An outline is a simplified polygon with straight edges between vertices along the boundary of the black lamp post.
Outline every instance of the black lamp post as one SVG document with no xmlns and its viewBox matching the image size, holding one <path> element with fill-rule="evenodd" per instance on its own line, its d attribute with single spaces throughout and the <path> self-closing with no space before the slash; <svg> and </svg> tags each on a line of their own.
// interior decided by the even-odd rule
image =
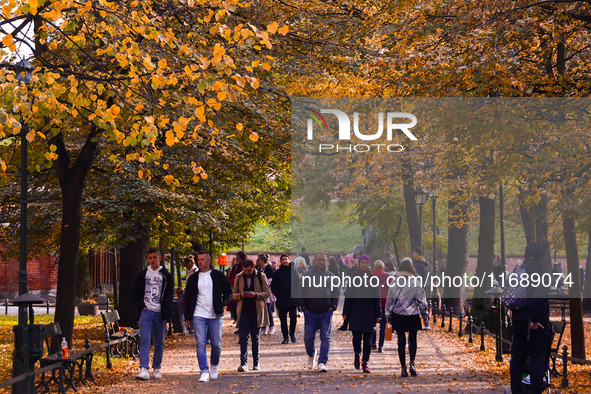
<svg viewBox="0 0 591 394">
<path fill-rule="evenodd" d="M 423 206 L 426 202 L 429 195 L 427 191 L 423 188 L 420 183 L 417 188 L 413 192 L 414 197 L 415 201 L 419 208 L 419 246 L 423 249 L 422 240 L 422 210 Z"/>
<path fill-rule="evenodd" d="M 431 197 L 433 213 L 433 229 L 432 227 L 433 233 L 433 275 L 436 276 L 437 274 L 437 261 L 436 230 L 436 202 L 440 192 L 439 186 L 434 186 L 436 187 L 429 192 L 429 196 Z"/>
<path fill-rule="evenodd" d="M 13 355 L 13 376 L 17 376 L 34 371 L 34 364 L 42 355 L 41 325 L 34 325 L 34 316 L 32 304 L 45 302 L 42 298 L 28 292 L 27 251 L 27 209 L 28 205 L 27 194 L 28 185 L 27 180 L 27 148 L 28 142 L 26 138 L 29 129 L 23 122 L 21 129 L 21 205 L 20 228 L 20 255 L 19 278 L 19 296 L 10 302 L 18 306 L 19 312 L 18 325 L 13 327 L 15 338 L 15 349 Z M 28 61 L 23 59 L 17 65 L 17 79 L 26 84 L 30 83 L 32 76 L 32 66 Z M 29 377 L 13 386 L 13 393 L 34 393 L 34 378 Z"/>
</svg>

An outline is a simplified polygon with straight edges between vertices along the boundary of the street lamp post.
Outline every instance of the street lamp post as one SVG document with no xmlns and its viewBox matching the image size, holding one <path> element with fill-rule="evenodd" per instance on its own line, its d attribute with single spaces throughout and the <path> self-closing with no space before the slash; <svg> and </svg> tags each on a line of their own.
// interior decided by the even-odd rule
<svg viewBox="0 0 591 394">
<path fill-rule="evenodd" d="M 28 142 L 26 138 L 29 129 L 22 121 L 21 132 L 21 194 L 20 239 L 19 291 L 19 296 L 10 301 L 19 307 L 18 325 L 13 327 L 15 338 L 15 349 L 13 353 L 13 376 L 18 376 L 25 373 L 33 372 L 35 362 L 42 356 L 41 326 L 34 324 L 34 314 L 31 305 L 44 302 L 42 298 L 28 292 L 27 251 L 27 211 L 28 203 L 27 192 L 28 188 L 27 179 L 27 154 Z M 33 66 L 24 59 L 17 63 L 17 79 L 27 85 L 31 80 Z M 34 393 L 34 378 L 28 376 L 25 380 L 13 385 L 13 393 Z"/>
<path fill-rule="evenodd" d="M 430 191 L 429 196 L 431 197 L 433 213 L 433 229 L 432 227 L 433 233 L 433 275 L 436 276 L 437 274 L 437 251 L 436 240 L 437 236 L 436 231 L 436 202 L 440 192 L 439 186 L 437 186 L 432 190 Z"/>
<path fill-rule="evenodd" d="M 417 188 L 413 192 L 416 204 L 419 206 L 419 246 L 423 249 L 422 240 L 422 210 L 423 206 L 426 202 L 429 195 L 427 190 L 423 189 L 420 183 Z"/>
</svg>

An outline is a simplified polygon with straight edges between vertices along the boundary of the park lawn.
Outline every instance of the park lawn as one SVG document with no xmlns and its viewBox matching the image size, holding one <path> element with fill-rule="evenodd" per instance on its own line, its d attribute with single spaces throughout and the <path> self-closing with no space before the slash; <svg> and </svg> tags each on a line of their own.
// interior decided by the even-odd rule
<svg viewBox="0 0 591 394">
<path fill-rule="evenodd" d="M 18 323 L 18 316 L 5 315 L 0 317 L 0 382 L 9 380 L 12 376 L 12 355 L 14 348 L 14 336 L 12 327 Z M 83 349 L 84 343 L 87 337 L 90 341 L 91 346 L 104 343 L 105 336 L 101 316 L 76 316 L 74 322 L 73 351 Z M 125 374 L 121 372 L 130 371 L 136 367 L 136 363 L 131 359 L 112 358 L 113 368 L 107 374 L 105 351 L 101 349 L 95 355 L 93 361 L 93 374 L 97 381 L 88 385 L 91 387 L 98 384 L 113 384 L 112 380 L 116 380 Z M 39 315 L 35 317 L 35 324 L 47 324 L 54 321 L 54 315 Z M 3 391 L 1 389 L 0 392 L 10 392 L 10 388 Z"/>
</svg>

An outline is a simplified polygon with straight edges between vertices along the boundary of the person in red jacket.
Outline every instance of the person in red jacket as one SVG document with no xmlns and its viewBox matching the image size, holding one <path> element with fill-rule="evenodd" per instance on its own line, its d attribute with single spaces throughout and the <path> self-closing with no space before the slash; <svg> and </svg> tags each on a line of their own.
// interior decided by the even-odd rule
<svg viewBox="0 0 591 394">
<path fill-rule="evenodd" d="M 376 260 L 374 263 L 374 267 L 373 274 L 379 278 L 380 288 L 380 301 L 381 311 L 380 330 L 379 343 L 377 347 L 378 353 L 382 353 L 385 339 L 385 334 L 387 322 L 385 316 L 385 309 L 388 290 L 388 279 L 390 275 L 384 271 L 385 264 L 380 260 Z M 377 333 L 374 331 L 372 339 L 372 349 L 376 349 L 377 337 Z"/>
</svg>

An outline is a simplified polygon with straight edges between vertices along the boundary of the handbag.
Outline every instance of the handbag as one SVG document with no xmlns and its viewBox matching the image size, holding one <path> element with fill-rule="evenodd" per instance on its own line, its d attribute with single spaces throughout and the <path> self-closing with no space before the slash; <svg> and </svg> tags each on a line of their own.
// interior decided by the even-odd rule
<svg viewBox="0 0 591 394">
<path fill-rule="evenodd" d="M 389 321 L 386 326 L 385 335 L 385 340 L 389 341 L 393 339 L 392 338 L 393 329 L 392 325 Z"/>
</svg>

